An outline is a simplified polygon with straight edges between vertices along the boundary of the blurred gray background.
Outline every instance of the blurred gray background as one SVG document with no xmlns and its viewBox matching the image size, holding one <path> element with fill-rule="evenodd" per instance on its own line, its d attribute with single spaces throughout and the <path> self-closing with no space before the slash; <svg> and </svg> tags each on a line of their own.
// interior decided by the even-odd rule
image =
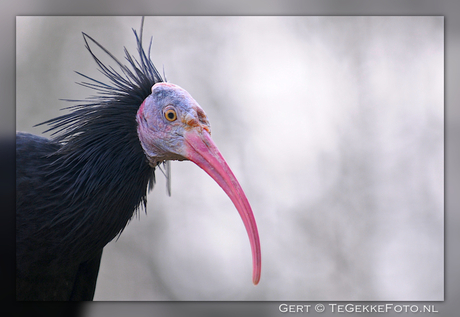
<svg viewBox="0 0 460 317">
<path fill-rule="evenodd" d="M 144 42 L 153 36 L 152 59 L 161 72 L 164 66 L 167 80 L 186 88 L 206 111 L 211 122 L 214 139 L 248 196 L 258 224 L 262 248 L 262 278 L 258 287 L 251 284 L 252 267 L 249 242 L 240 217 L 229 199 L 207 174 L 190 162 L 172 162 L 172 198 L 166 195 L 164 177 L 158 171 L 156 188 L 149 195 L 147 216 L 143 212 L 132 220 L 119 239 L 105 247 L 95 296 L 96 300 L 444 300 L 444 18 L 439 17 L 146 17 L 144 31 Z M 17 17 L 17 63 L 16 130 L 40 134 L 45 128 L 32 126 L 65 112 L 58 110 L 71 104 L 58 99 L 82 99 L 95 93 L 74 83 L 83 80 L 74 70 L 99 79 L 104 79 L 84 46 L 81 32 L 86 32 L 119 58 L 123 59 L 123 45 L 134 55 L 136 47 L 131 28 L 139 29 L 140 17 Z M 201 186 L 189 186 L 192 180 Z"/>
</svg>

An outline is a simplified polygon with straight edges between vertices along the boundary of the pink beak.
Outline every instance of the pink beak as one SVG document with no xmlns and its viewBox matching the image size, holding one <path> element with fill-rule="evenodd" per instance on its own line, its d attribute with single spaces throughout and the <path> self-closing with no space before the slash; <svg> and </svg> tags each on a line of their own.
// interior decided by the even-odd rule
<svg viewBox="0 0 460 317">
<path fill-rule="evenodd" d="M 261 273 L 261 252 L 258 231 L 252 210 L 248 201 L 240 185 L 218 149 L 212 140 L 209 133 L 204 128 L 201 133 L 194 129 L 185 132 L 187 133 L 184 135 L 186 148 L 186 158 L 195 163 L 213 178 L 225 192 L 229 197 L 238 211 L 242 219 L 248 234 L 252 251 L 253 267 L 253 282 L 256 286 L 259 282 Z"/>
</svg>

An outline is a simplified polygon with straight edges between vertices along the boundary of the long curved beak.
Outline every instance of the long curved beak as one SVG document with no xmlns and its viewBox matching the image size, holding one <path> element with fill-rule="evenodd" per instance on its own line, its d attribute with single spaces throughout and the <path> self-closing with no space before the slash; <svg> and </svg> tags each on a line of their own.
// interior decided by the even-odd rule
<svg viewBox="0 0 460 317">
<path fill-rule="evenodd" d="M 209 133 L 204 129 L 200 132 L 194 129 L 186 132 L 184 136 L 185 140 L 186 154 L 186 158 L 196 164 L 212 177 L 227 194 L 237 209 L 242 219 L 248 234 L 252 251 L 253 267 L 253 282 L 256 286 L 259 282 L 261 273 L 261 252 L 258 231 L 255 219 L 249 203 L 239 183 L 211 138 Z"/>
</svg>

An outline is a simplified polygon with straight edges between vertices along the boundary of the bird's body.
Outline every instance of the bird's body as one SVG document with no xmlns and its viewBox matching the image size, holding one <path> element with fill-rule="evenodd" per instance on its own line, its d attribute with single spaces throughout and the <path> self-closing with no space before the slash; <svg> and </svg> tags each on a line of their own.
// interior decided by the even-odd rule
<svg viewBox="0 0 460 317">
<path fill-rule="evenodd" d="M 114 162 L 108 158 L 116 155 L 115 151 L 136 154 L 127 143 L 119 142 L 107 147 L 108 152 L 97 152 L 89 158 L 98 162 L 96 166 L 90 162 L 67 162 L 65 153 L 59 153 L 63 145 L 45 138 L 23 133 L 17 133 L 17 215 L 16 220 L 17 252 L 17 300 L 48 299 L 51 293 L 54 300 L 92 300 L 97 274 L 92 270 L 85 270 L 85 265 L 98 268 L 103 247 L 121 232 L 145 198 L 148 182 L 152 179 L 153 169 L 146 161 L 138 160 L 138 168 L 134 168 L 136 155 L 126 158 L 125 162 Z M 81 284 L 93 290 L 84 292 L 73 287 Z M 143 151 L 138 143 L 138 151 Z M 93 168 L 85 171 L 85 166 Z M 55 166 L 59 162 L 62 166 Z M 69 166 L 75 166 L 74 170 Z"/>
<path fill-rule="evenodd" d="M 257 230 L 250 206 L 238 183 L 210 138 L 210 127 L 204 112 L 192 97 L 184 90 L 176 85 L 165 83 L 144 51 L 141 40 L 135 31 L 140 57 L 138 61 L 126 51 L 126 58 L 130 67 L 125 66 L 89 36 L 84 34 L 86 46 L 102 72 L 111 81 L 109 85 L 82 75 L 91 81 L 82 84 L 99 92 L 99 95 L 82 104 L 70 107 L 73 112 L 45 122 L 56 135 L 53 140 L 25 133 L 16 133 L 16 177 L 17 181 L 16 216 L 16 287 L 18 300 L 91 300 L 93 296 L 103 247 L 121 233 L 136 211 L 146 207 L 146 191 L 153 186 L 155 166 L 167 160 L 192 160 L 216 180 L 232 200 L 240 213 L 250 236 L 254 265 L 254 283 L 258 282 L 260 274 L 260 251 Z M 123 76 L 106 66 L 93 54 L 88 41 L 92 42 L 114 59 L 122 71 Z"/>
</svg>

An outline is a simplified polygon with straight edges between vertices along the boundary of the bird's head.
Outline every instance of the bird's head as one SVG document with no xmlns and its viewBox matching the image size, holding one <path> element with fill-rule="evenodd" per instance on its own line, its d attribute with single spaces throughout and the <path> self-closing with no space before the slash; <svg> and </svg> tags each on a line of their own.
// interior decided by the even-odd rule
<svg viewBox="0 0 460 317">
<path fill-rule="evenodd" d="M 199 166 L 213 178 L 231 199 L 240 214 L 249 236 L 253 259 L 253 281 L 255 285 L 259 282 L 261 269 L 261 253 L 257 226 L 249 203 L 239 183 L 211 138 L 210 124 L 204 111 L 187 91 L 176 85 L 169 83 L 159 82 L 152 86 L 151 93 L 143 102 L 139 108 L 136 119 L 138 124 L 137 129 L 140 142 L 149 163 L 153 167 L 164 160 L 190 160 Z"/>
<path fill-rule="evenodd" d="M 202 139 L 207 137 L 208 139 L 211 132 L 209 122 L 205 113 L 203 110 L 187 91 L 176 85 L 169 83 L 159 82 L 152 87 L 152 92 L 144 101 L 139 108 L 137 113 L 138 133 L 140 141 L 149 162 L 153 168 L 160 162 L 167 160 L 192 160 L 189 153 L 193 151 L 192 140 L 197 137 Z"/>
</svg>

